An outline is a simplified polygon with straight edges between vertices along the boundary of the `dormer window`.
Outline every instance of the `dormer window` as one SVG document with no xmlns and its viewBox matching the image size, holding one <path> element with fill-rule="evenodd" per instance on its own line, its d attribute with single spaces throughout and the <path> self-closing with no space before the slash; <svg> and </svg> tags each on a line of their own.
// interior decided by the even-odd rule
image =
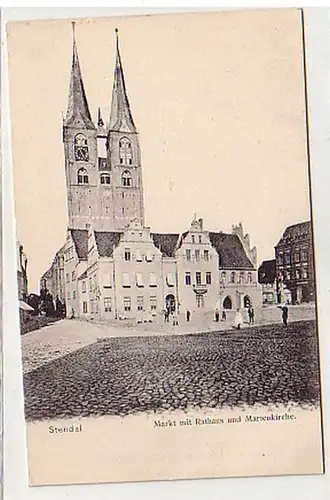
<svg viewBox="0 0 330 500">
<path fill-rule="evenodd" d="M 120 164 L 128 165 L 132 165 L 132 157 L 133 159 L 131 143 L 127 137 L 124 137 L 120 139 L 119 144 L 119 156 Z"/>
<path fill-rule="evenodd" d="M 82 168 L 78 170 L 77 176 L 77 180 L 78 184 L 85 184 L 85 185 L 89 183 L 89 177 L 86 169 L 84 168 Z"/>
<path fill-rule="evenodd" d="M 131 174 L 127 171 L 124 171 L 122 175 L 122 186 L 127 187 L 131 187 L 132 185 L 132 178 Z"/>
<path fill-rule="evenodd" d="M 85 135 L 80 133 L 75 136 L 74 141 L 74 150 L 75 160 L 78 161 L 89 161 L 89 155 L 87 137 L 86 139 Z"/>
<path fill-rule="evenodd" d="M 100 178 L 100 180 L 101 184 L 106 185 L 110 185 L 110 174 L 108 173 L 101 173 Z"/>
</svg>

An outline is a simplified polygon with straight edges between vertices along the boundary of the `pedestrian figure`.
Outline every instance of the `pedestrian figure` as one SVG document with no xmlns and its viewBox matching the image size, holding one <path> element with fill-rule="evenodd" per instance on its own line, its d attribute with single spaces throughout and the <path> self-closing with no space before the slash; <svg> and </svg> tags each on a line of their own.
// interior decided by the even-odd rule
<svg viewBox="0 0 330 500">
<path fill-rule="evenodd" d="M 186 312 L 186 321 L 189 322 L 190 320 L 191 313 L 188 309 Z"/>
<path fill-rule="evenodd" d="M 166 309 L 165 308 L 164 315 L 164 320 L 165 322 L 169 322 L 169 311 Z"/>
<path fill-rule="evenodd" d="M 251 326 L 254 322 L 254 310 L 252 306 L 250 306 L 248 310 L 249 322 L 249 323 Z"/>
<path fill-rule="evenodd" d="M 285 304 L 285 306 L 281 307 L 282 313 L 282 320 L 284 327 L 287 327 L 288 321 L 288 308 Z"/>
<path fill-rule="evenodd" d="M 219 322 L 219 311 L 217 308 L 215 311 L 215 322 Z"/>
<path fill-rule="evenodd" d="M 243 323 L 243 320 L 242 315 L 240 311 L 240 309 L 237 309 L 235 317 L 235 322 L 234 320 L 235 326 L 238 330 L 240 330 Z"/>
<path fill-rule="evenodd" d="M 226 321 L 227 318 L 225 310 L 223 310 L 222 315 L 222 321 Z"/>
<path fill-rule="evenodd" d="M 178 326 L 178 318 L 176 313 L 174 311 L 173 313 L 173 326 Z"/>
</svg>

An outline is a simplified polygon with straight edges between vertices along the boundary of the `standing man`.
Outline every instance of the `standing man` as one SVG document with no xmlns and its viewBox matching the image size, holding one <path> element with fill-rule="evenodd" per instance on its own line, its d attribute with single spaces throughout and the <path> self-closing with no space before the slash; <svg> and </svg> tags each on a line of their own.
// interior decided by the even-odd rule
<svg viewBox="0 0 330 500">
<path fill-rule="evenodd" d="M 288 308 L 285 304 L 282 308 L 281 306 L 282 314 L 282 320 L 284 327 L 287 327 L 288 321 Z"/>
<path fill-rule="evenodd" d="M 190 317 L 191 315 L 190 310 L 187 310 L 186 313 L 186 321 L 189 322 L 190 321 Z"/>
</svg>

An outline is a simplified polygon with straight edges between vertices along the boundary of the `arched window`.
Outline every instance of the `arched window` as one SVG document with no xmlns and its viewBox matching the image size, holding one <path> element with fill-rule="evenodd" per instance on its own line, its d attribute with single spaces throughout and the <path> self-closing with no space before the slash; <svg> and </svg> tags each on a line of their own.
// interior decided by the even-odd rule
<svg viewBox="0 0 330 500">
<path fill-rule="evenodd" d="M 228 310 L 232 309 L 232 301 L 230 297 L 229 296 L 225 297 L 225 298 L 223 302 L 223 308 Z"/>
<path fill-rule="evenodd" d="M 222 283 L 226 283 L 226 273 L 227 272 L 223 271 L 221 273 L 221 281 Z"/>
<path fill-rule="evenodd" d="M 236 278 L 236 274 L 233 270 L 233 272 L 231 272 L 230 278 L 230 282 L 233 283 L 235 283 Z"/>
<path fill-rule="evenodd" d="M 132 185 L 132 179 L 131 175 L 128 171 L 124 171 L 122 175 L 122 186 L 127 187 L 131 187 Z"/>
<path fill-rule="evenodd" d="M 250 272 L 248 272 L 247 281 L 248 283 L 252 283 L 252 273 Z"/>
<path fill-rule="evenodd" d="M 239 279 L 239 283 L 242 284 L 244 283 L 244 272 L 242 272 L 244 271 L 240 272 Z"/>
<path fill-rule="evenodd" d="M 100 180 L 101 184 L 106 185 L 110 185 L 110 174 L 108 173 L 101 173 L 100 178 Z"/>
<path fill-rule="evenodd" d="M 74 141 L 74 148 L 75 160 L 78 161 L 88 161 L 89 159 L 88 144 L 87 139 L 84 134 L 80 133 L 75 136 Z"/>
<path fill-rule="evenodd" d="M 131 143 L 127 137 L 122 137 L 119 142 L 119 154 L 120 164 L 129 165 L 133 164 L 132 163 L 132 159 L 133 159 Z"/>
<path fill-rule="evenodd" d="M 87 171 L 85 168 L 81 168 L 78 170 L 77 181 L 78 179 L 78 184 L 87 184 L 89 183 L 89 179 Z"/>
</svg>

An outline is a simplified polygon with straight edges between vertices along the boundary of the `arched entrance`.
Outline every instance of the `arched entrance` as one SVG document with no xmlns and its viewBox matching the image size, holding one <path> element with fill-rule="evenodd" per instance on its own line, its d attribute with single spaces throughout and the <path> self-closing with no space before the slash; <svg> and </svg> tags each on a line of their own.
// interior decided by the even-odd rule
<svg viewBox="0 0 330 500">
<path fill-rule="evenodd" d="M 247 308 L 251 307 L 251 300 L 249 296 L 247 295 L 245 295 L 243 300 L 244 308 Z"/>
<path fill-rule="evenodd" d="M 225 297 L 225 298 L 223 302 L 223 307 L 224 309 L 228 309 L 228 310 L 232 309 L 232 301 L 230 297 L 229 296 Z"/>
<path fill-rule="evenodd" d="M 165 299 L 165 305 L 166 309 L 169 313 L 173 313 L 175 312 L 176 304 L 175 298 L 173 294 L 168 294 Z"/>
</svg>

